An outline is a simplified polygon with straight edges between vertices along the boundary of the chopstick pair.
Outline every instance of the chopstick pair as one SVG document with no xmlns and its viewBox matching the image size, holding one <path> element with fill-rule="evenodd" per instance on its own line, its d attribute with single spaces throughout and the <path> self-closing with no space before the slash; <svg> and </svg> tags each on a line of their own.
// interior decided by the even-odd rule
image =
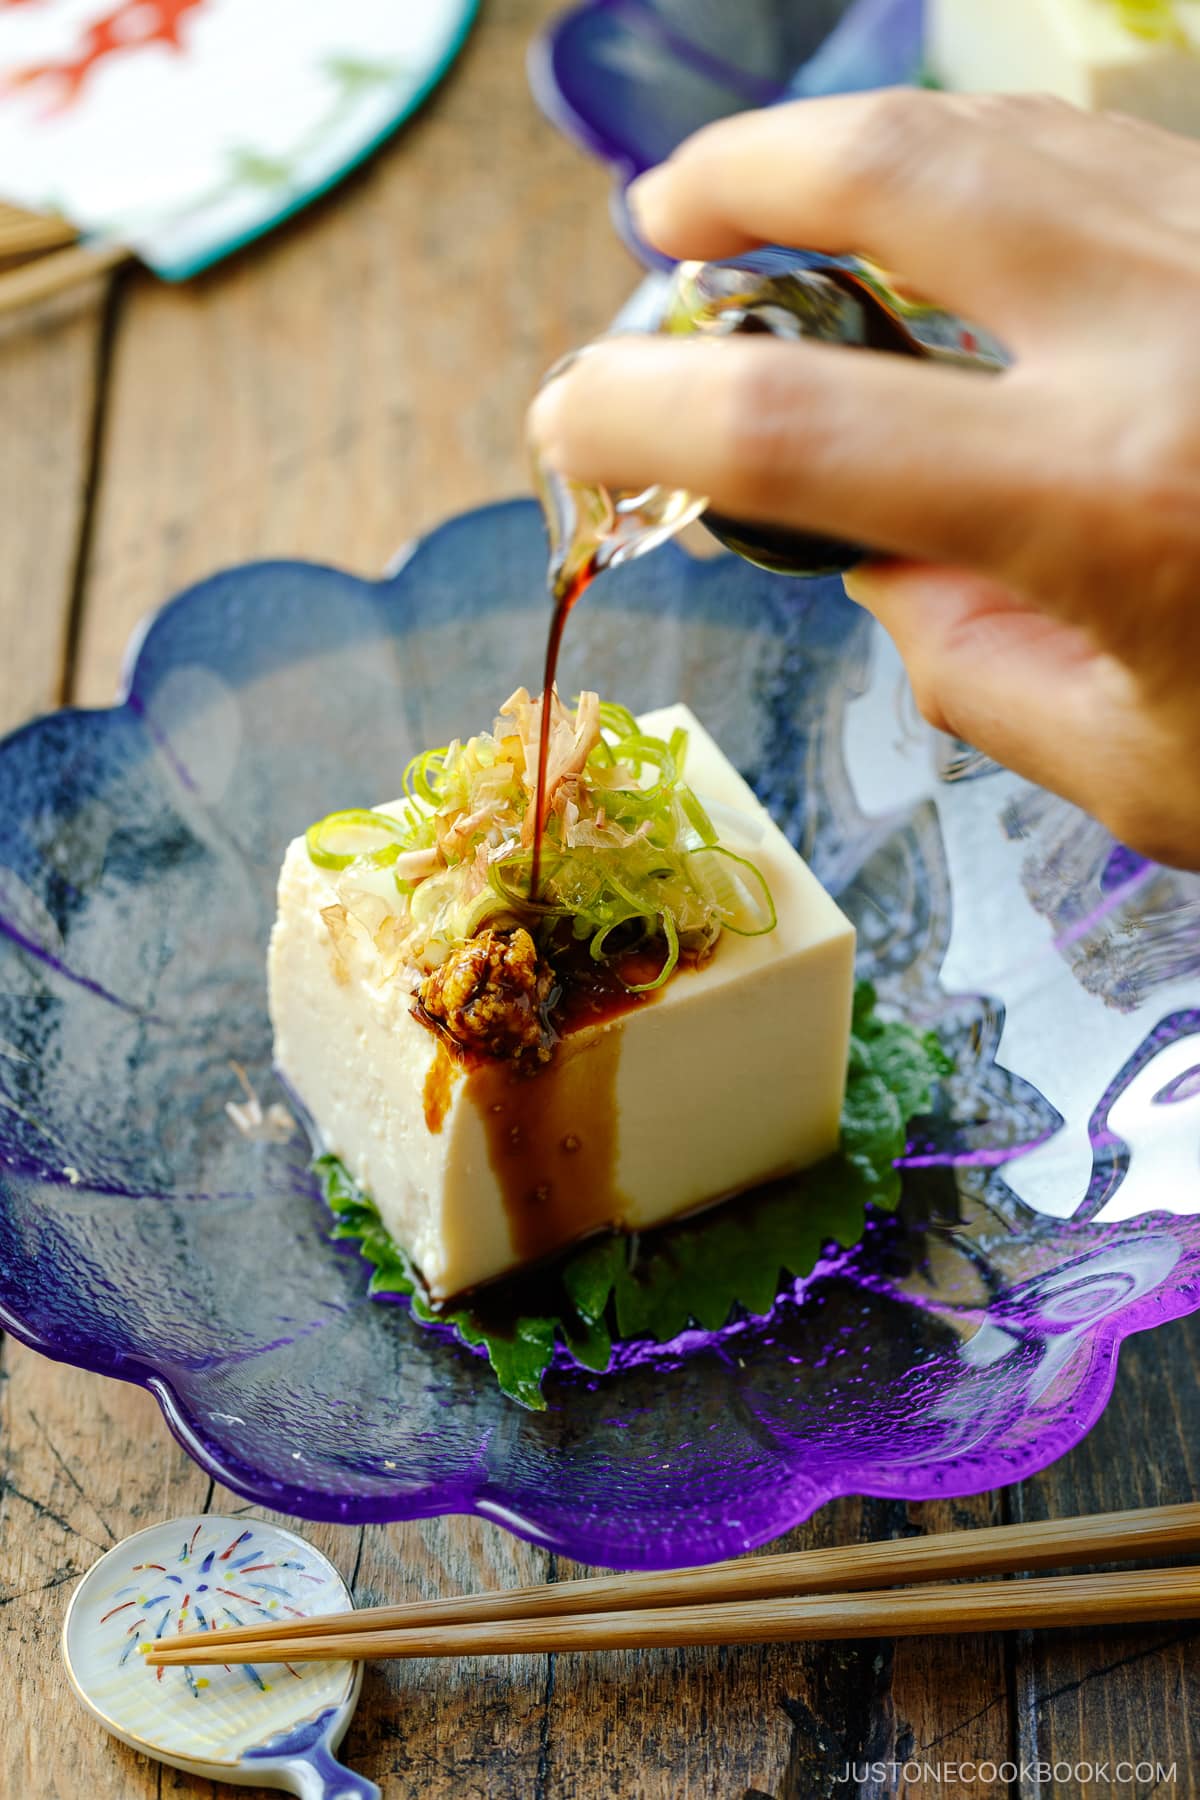
<svg viewBox="0 0 1200 1800">
<path fill-rule="evenodd" d="M 945 1586 L 922 1585 L 972 1576 L 1012 1574 L 1089 1562 L 1135 1560 L 1200 1550 L 1200 1505 L 1187 1504 L 737 1560 L 671 1572 L 605 1576 L 448 1599 L 428 1600 L 280 1623 L 183 1634 L 147 1647 L 146 1662 L 165 1666 L 522 1653 L 921 1635 L 1048 1626 L 1135 1623 L 1200 1616 L 1200 1569 L 1157 1569 Z"/>
<path fill-rule="evenodd" d="M 131 253 L 120 245 L 81 243 L 76 228 L 60 218 L 28 212 L 0 202 L 0 316 L 53 297 L 98 276 L 129 259 Z"/>
</svg>

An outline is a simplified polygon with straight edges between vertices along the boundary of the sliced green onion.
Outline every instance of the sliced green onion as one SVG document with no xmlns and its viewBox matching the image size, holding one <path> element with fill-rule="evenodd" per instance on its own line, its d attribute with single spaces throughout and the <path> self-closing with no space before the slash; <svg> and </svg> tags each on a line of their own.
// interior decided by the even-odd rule
<svg viewBox="0 0 1200 1800">
<path fill-rule="evenodd" d="M 590 957 L 597 962 L 603 961 L 609 953 L 606 947 L 607 939 L 613 932 L 627 924 L 633 919 L 646 917 L 639 911 L 625 913 L 602 926 L 593 936 L 589 948 Z"/>
<path fill-rule="evenodd" d="M 404 790 L 410 799 L 418 800 L 435 809 L 441 804 L 442 797 L 437 782 L 445 773 L 445 762 L 449 746 L 444 746 L 419 753 L 411 758 L 404 772 L 403 783 Z"/>
<path fill-rule="evenodd" d="M 769 885 L 761 871 L 754 862 L 719 844 L 714 844 L 688 853 L 693 860 L 704 856 L 722 857 L 748 871 L 761 893 L 768 923 L 753 929 L 736 925 L 722 907 L 722 926 L 739 936 L 752 937 L 768 934 L 777 927 L 777 913 Z"/>
<path fill-rule="evenodd" d="M 414 885 L 414 890 L 409 900 L 409 913 L 413 921 L 424 928 L 436 930 L 444 910 L 453 904 L 458 885 L 452 871 L 444 870 L 439 873 L 427 876 Z"/>
<path fill-rule="evenodd" d="M 634 715 L 625 708 L 613 702 L 601 702 L 599 712 L 601 728 L 619 738 L 627 738 L 638 734 L 639 728 Z"/>
<path fill-rule="evenodd" d="M 334 814 L 310 828 L 307 845 L 315 863 L 333 869 L 385 870 L 388 893 L 406 921 L 415 959 L 429 942 L 441 946 L 464 943 L 490 920 L 521 921 L 547 939 L 568 922 L 571 934 L 598 964 L 619 957 L 635 931 L 665 949 L 664 965 L 655 981 L 631 989 L 641 993 L 662 986 L 683 955 L 710 949 L 725 928 L 738 935 L 763 935 L 777 923 L 768 882 L 753 862 L 725 848 L 703 803 L 682 777 L 690 735 L 679 727 L 660 737 L 642 730 L 628 709 L 607 701 L 600 706 L 600 732 L 572 798 L 571 828 L 554 813 L 541 846 L 541 886 L 536 902 L 529 899 L 532 853 L 521 839 L 529 821 L 529 773 L 503 747 L 511 733 L 483 734 L 414 755 L 404 772 L 405 800 L 393 814 L 357 811 Z"/>
<path fill-rule="evenodd" d="M 588 760 L 590 766 L 594 764 L 609 767 L 615 767 L 617 761 L 611 745 L 606 738 L 601 737 L 593 749 Z"/>
<path fill-rule="evenodd" d="M 402 826 L 392 816 L 365 809 L 351 809 L 333 813 L 309 827 L 305 835 L 309 857 L 317 866 L 332 870 L 343 870 L 358 861 L 371 868 L 386 868 L 396 861 L 402 849 Z"/>
<path fill-rule="evenodd" d="M 517 909 L 502 898 L 489 886 L 480 892 L 455 921 L 456 935 L 468 940 L 479 932 L 485 925 L 502 918 L 515 919 Z"/>
<path fill-rule="evenodd" d="M 645 900 L 613 874 L 610 868 L 606 873 L 606 886 L 631 909 L 631 914 L 643 914 L 648 910 L 652 915 L 658 909 L 652 906 L 647 908 Z M 602 853 L 614 858 L 621 852 Z"/>
<path fill-rule="evenodd" d="M 509 887 L 503 877 L 500 864 L 492 864 L 488 871 L 488 881 L 499 898 L 519 913 L 533 915 L 547 919 L 573 916 L 571 909 L 565 905 L 541 900 L 536 901 L 529 899 L 527 890 L 520 892 Z"/>
<path fill-rule="evenodd" d="M 685 784 L 681 783 L 678 790 L 678 798 L 680 806 L 689 824 L 697 833 L 706 847 L 715 847 L 718 842 L 718 835 L 705 809 L 692 789 Z"/>
<path fill-rule="evenodd" d="M 667 942 L 667 955 L 662 969 L 657 977 L 651 982 L 640 984 L 625 984 L 632 993 L 650 992 L 662 987 L 678 965 L 680 952 L 679 938 L 674 916 L 670 909 L 665 909 L 659 914 Z"/>
<path fill-rule="evenodd" d="M 636 768 L 645 765 L 657 767 L 660 772 L 660 780 L 653 788 L 641 790 L 645 793 L 655 793 L 673 785 L 678 777 L 670 746 L 664 740 L 639 732 L 634 732 L 621 739 L 613 746 L 614 754 L 618 762 L 628 762 Z"/>
</svg>

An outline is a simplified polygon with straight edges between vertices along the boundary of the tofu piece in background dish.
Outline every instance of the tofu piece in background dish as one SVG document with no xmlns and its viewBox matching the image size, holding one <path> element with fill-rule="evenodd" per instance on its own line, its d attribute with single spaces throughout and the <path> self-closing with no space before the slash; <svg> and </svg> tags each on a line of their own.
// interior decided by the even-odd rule
<svg viewBox="0 0 1200 1800">
<path fill-rule="evenodd" d="M 927 54 L 934 74 L 945 86 L 962 91 L 1051 93 L 1087 109 L 1128 113 L 1175 131 L 1200 136 L 1200 0 L 981 0 L 930 0 Z"/>
<path fill-rule="evenodd" d="M 509 1060 L 456 1058 L 435 1031 L 413 1014 L 413 985 L 388 967 L 367 936 L 335 944 L 322 912 L 336 900 L 338 876 L 312 863 L 303 836 L 288 846 L 268 962 L 277 1065 L 312 1115 L 325 1144 L 375 1202 L 388 1233 L 414 1258 L 435 1300 L 467 1291 L 601 1228 L 644 1229 L 780 1174 L 810 1165 L 837 1149 L 853 996 L 854 929 L 688 709 L 672 705 L 640 720 L 644 731 L 666 737 L 679 725 L 688 732 L 687 779 L 718 818 L 721 837 L 751 856 L 770 886 L 779 920 L 773 932 L 749 938 L 724 930 L 711 960 L 699 968 L 679 968 L 657 993 L 565 1031 L 549 1063 L 529 1073 Z"/>
</svg>

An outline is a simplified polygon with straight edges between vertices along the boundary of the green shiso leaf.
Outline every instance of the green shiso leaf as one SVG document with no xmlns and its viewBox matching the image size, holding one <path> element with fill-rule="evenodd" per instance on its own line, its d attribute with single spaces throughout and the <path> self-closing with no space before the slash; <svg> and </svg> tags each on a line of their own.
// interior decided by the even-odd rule
<svg viewBox="0 0 1200 1800">
<path fill-rule="evenodd" d="M 490 1314 L 486 1324 L 470 1305 L 441 1312 L 429 1304 L 418 1274 L 405 1252 L 397 1246 L 383 1227 L 374 1204 L 357 1189 L 339 1159 L 325 1155 L 313 1164 L 327 1203 L 336 1218 L 331 1237 L 357 1240 L 361 1255 L 374 1265 L 368 1288 L 369 1294 L 408 1297 L 412 1318 L 421 1325 L 437 1324 L 451 1329 L 469 1347 L 484 1346 L 502 1391 L 528 1408 L 545 1409 L 540 1384 L 553 1356 L 556 1333 L 561 1329 L 577 1359 L 592 1368 L 607 1368 L 612 1345 L 605 1334 L 601 1363 L 599 1345 L 583 1319 L 574 1320 L 575 1338 L 568 1336 L 565 1322 L 556 1318 L 516 1316 L 501 1327 Z"/>
<path fill-rule="evenodd" d="M 856 991 L 840 1151 L 816 1167 L 688 1222 L 664 1228 L 640 1240 L 612 1233 L 564 1255 L 545 1291 L 559 1294 L 558 1311 L 544 1315 L 503 1310 L 503 1283 L 488 1289 L 486 1312 L 469 1301 L 447 1310 L 434 1310 L 409 1259 L 387 1234 L 371 1201 L 357 1189 L 338 1159 L 323 1155 L 314 1166 L 335 1221 L 331 1236 L 355 1241 L 372 1267 L 370 1294 L 408 1296 L 414 1321 L 450 1329 L 468 1346 L 485 1348 L 499 1385 L 507 1395 L 530 1409 L 544 1410 L 543 1379 L 560 1341 L 578 1364 L 597 1373 L 609 1368 L 613 1341 L 644 1337 L 665 1343 L 691 1327 L 719 1330 L 738 1307 L 753 1316 L 769 1313 L 784 1279 L 809 1275 L 829 1242 L 848 1248 L 861 1238 L 867 1204 L 890 1212 L 900 1199 L 900 1175 L 894 1164 L 904 1151 L 908 1121 L 929 1109 L 934 1082 L 953 1067 L 935 1036 L 878 1016 L 874 988 L 861 982 Z"/>
</svg>

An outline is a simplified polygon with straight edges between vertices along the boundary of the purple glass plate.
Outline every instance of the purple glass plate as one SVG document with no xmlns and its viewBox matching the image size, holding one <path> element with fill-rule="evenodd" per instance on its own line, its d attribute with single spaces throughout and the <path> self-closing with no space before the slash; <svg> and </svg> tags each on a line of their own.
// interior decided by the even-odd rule
<svg viewBox="0 0 1200 1800">
<path fill-rule="evenodd" d="M 1104 1408 L 1122 1336 L 1193 1309 L 1200 1294 L 1200 1046 L 1200 882 L 1131 858 L 1084 817 L 919 725 L 888 643 L 832 582 L 784 581 L 726 557 L 699 564 L 672 546 L 605 578 L 571 622 L 563 687 L 587 681 L 638 709 L 684 698 L 717 736 L 859 926 L 861 965 L 891 1007 L 942 1032 L 957 1061 L 933 1115 L 913 1127 L 901 1208 L 780 1298 L 772 1314 L 660 1346 L 627 1346 L 607 1377 L 556 1367 L 543 1416 L 507 1402 L 475 1355 L 365 1297 L 367 1270 L 352 1247 L 331 1245 L 303 1139 L 252 1141 L 225 1115 L 243 1067 L 265 1106 L 283 1098 L 272 1075 L 263 964 L 284 843 L 322 811 L 386 798 L 413 749 L 472 729 L 540 665 L 545 625 L 543 528 L 533 503 L 516 501 L 451 520 L 378 584 L 307 564 L 257 564 L 218 575 L 167 605 L 140 639 L 121 706 L 41 719 L 0 744 L 6 832 L 0 867 L 0 1317 L 23 1340 L 53 1356 L 151 1387 L 177 1436 L 205 1467 L 256 1502 L 302 1516 L 362 1521 L 472 1511 L 588 1562 L 664 1566 L 729 1554 L 774 1536 L 843 1491 L 915 1498 L 980 1490 L 1031 1472 L 1075 1444 Z"/>
<path fill-rule="evenodd" d="M 614 221 L 624 240 L 649 264 L 664 260 L 638 240 L 624 201 L 625 188 L 635 176 L 664 159 L 686 136 L 715 119 L 789 98 L 876 88 L 917 79 L 922 63 L 924 0 L 740 0 L 736 7 L 718 0 L 586 0 L 557 17 L 532 43 L 528 70 L 535 98 L 552 122 L 589 152 L 612 165 L 616 179 L 613 195 Z"/>
</svg>

